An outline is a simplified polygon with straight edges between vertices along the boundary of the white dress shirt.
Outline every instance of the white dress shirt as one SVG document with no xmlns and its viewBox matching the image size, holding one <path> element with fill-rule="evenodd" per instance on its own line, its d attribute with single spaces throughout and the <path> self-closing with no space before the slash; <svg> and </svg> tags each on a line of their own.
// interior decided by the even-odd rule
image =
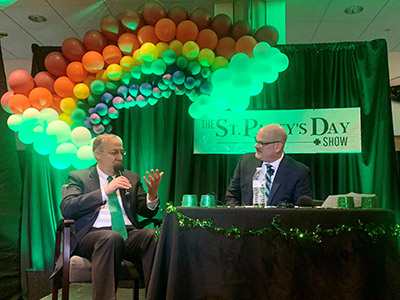
<svg viewBox="0 0 400 300">
<path fill-rule="evenodd" d="M 108 185 L 108 175 L 101 171 L 99 167 L 96 166 L 99 177 L 100 185 L 101 189 L 102 197 L 104 204 L 100 209 L 99 214 L 93 226 L 97 228 L 104 227 L 111 227 L 111 216 L 109 208 L 108 200 L 108 196 L 104 193 L 104 187 Z M 127 216 L 124 208 L 120 194 L 119 189 L 116 192 L 119 203 L 121 207 L 122 212 L 125 224 L 126 225 L 133 225 Z M 146 201 L 147 207 L 151 210 L 155 210 L 159 204 L 158 198 L 153 201 L 150 201 L 148 193 L 146 197 Z"/>
</svg>

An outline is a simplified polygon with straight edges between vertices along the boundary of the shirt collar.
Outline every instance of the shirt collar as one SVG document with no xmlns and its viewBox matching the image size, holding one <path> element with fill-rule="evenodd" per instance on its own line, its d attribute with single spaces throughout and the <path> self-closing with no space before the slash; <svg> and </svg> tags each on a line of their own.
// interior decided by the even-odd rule
<svg viewBox="0 0 400 300">
<path fill-rule="evenodd" d="M 98 166 L 97 164 L 96 166 L 97 170 L 100 180 L 105 180 L 105 181 L 109 180 L 107 179 L 109 175 L 108 175 L 101 170 Z M 113 176 L 112 176 L 113 178 L 115 177 Z"/>
<path fill-rule="evenodd" d="M 273 166 L 271 167 L 276 171 L 278 168 L 283 158 L 284 154 L 283 152 L 282 155 L 282 156 L 276 160 L 272 162 L 263 162 L 263 165 L 269 164 Z"/>
</svg>

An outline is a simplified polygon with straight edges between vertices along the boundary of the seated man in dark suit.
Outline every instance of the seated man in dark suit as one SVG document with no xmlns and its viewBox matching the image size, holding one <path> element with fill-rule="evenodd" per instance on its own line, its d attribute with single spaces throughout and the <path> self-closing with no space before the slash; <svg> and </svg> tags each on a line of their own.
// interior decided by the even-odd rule
<svg viewBox="0 0 400 300">
<path fill-rule="evenodd" d="M 148 194 L 144 191 L 139 175 L 125 169 L 121 174 L 117 174 L 113 167 L 119 163 L 121 167 L 124 151 L 120 138 L 111 134 L 101 134 L 93 141 L 93 152 L 98 164 L 84 170 L 72 171 L 69 175 L 69 183 L 61 204 L 63 218 L 75 220 L 75 232 L 71 238 L 71 253 L 84 257 L 90 260 L 92 264 L 92 299 L 115 299 L 121 262 L 123 258 L 130 261 L 141 259 L 146 287 L 149 281 L 156 247 L 154 237 L 155 229 L 140 229 L 137 214 L 147 217 L 154 217 L 158 210 L 158 190 L 163 172 L 151 170 L 152 175 L 146 171 L 148 178 L 144 177 L 147 186 Z"/>
<path fill-rule="evenodd" d="M 270 124 L 260 129 L 257 134 L 255 147 L 256 153 L 249 153 L 242 156 L 236 168 L 232 179 L 226 191 L 225 200 L 226 204 L 230 206 L 248 206 L 253 205 L 253 178 L 257 167 L 262 167 L 262 175 L 264 179 L 268 169 L 270 183 L 269 188 L 269 195 L 267 195 L 267 205 L 271 206 L 296 204 L 297 199 L 301 196 L 311 196 L 310 183 L 310 171 L 308 167 L 303 164 L 284 154 L 284 148 L 287 138 L 287 134 L 283 127 L 277 124 Z"/>
</svg>

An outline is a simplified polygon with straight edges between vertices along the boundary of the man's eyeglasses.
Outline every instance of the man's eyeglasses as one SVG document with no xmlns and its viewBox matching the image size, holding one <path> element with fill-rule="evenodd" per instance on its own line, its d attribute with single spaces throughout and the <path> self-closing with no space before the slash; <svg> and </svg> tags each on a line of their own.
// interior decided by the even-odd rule
<svg viewBox="0 0 400 300">
<path fill-rule="evenodd" d="M 267 142 L 258 141 L 256 137 L 254 138 L 257 145 L 258 144 L 264 146 L 275 143 L 282 143 L 281 141 L 277 141 Z"/>
<path fill-rule="evenodd" d="M 119 155 L 124 156 L 127 154 L 125 150 L 112 150 L 108 152 L 110 155 L 115 156 Z"/>
</svg>

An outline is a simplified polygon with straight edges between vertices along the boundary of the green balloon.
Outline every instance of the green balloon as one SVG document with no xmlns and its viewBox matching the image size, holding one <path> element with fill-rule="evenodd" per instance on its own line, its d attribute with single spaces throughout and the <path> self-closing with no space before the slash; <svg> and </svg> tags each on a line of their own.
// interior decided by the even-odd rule
<svg viewBox="0 0 400 300">
<path fill-rule="evenodd" d="M 151 66 L 151 70 L 153 74 L 161 76 L 159 75 L 161 75 L 165 73 L 167 67 L 165 63 L 162 59 L 156 59 L 156 60 L 152 62 Z"/>
<path fill-rule="evenodd" d="M 142 75 L 141 67 L 139 66 L 134 66 L 131 71 L 131 76 L 135 79 L 140 80 L 140 79 Z"/>
<path fill-rule="evenodd" d="M 117 93 L 117 91 L 120 85 L 119 83 L 121 82 L 117 81 L 108 81 L 106 84 L 106 88 L 108 92 L 114 95 L 118 94 Z"/>
<path fill-rule="evenodd" d="M 190 62 L 189 63 L 187 69 L 190 75 L 196 75 L 200 73 L 201 69 L 201 65 L 196 61 L 192 61 Z"/>
<path fill-rule="evenodd" d="M 175 63 L 176 59 L 176 55 L 174 51 L 169 49 L 165 51 L 164 51 L 161 57 L 164 62 L 168 65 L 171 65 Z"/>
<path fill-rule="evenodd" d="M 82 123 L 86 116 L 87 116 L 86 111 L 81 108 L 75 108 L 71 113 L 71 118 L 74 122 L 78 123 Z"/>
<path fill-rule="evenodd" d="M 100 80 L 95 80 L 91 83 L 90 88 L 92 93 L 96 95 L 102 95 L 104 92 L 106 87 L 105 86 L 104 82 Z"/>
<path fill-rule="evenodd" d="M 92 107 L 96 105 L 96 104 L 100 102 L 101 96 L 93 94 L 90 94 L 87 99 L 88 104 Z"/>
<path fill-rule="evenodd" d="M 132 80 L 132 77 L 130 73 L 123 73 L 123 74 L 120 80 L 121 80 L 122 83 L 124 83 L 124 85 L 129 86 Z"/>
<path fill-rule="evenodd" d="M 185 70 L 186 69 L 188 65 L 188 60 L 183 56 L 181 56 L 177 58 L 176 63 L 177 67 L 182 70 Z"/>
<path fill-rule="evenodd" d="M 152 74 L 152 63 L 150 62 L 146 62 L 146 61 L 141 65 L 141 69 L 142 73 L 148 75 Z"/>
</svg>

